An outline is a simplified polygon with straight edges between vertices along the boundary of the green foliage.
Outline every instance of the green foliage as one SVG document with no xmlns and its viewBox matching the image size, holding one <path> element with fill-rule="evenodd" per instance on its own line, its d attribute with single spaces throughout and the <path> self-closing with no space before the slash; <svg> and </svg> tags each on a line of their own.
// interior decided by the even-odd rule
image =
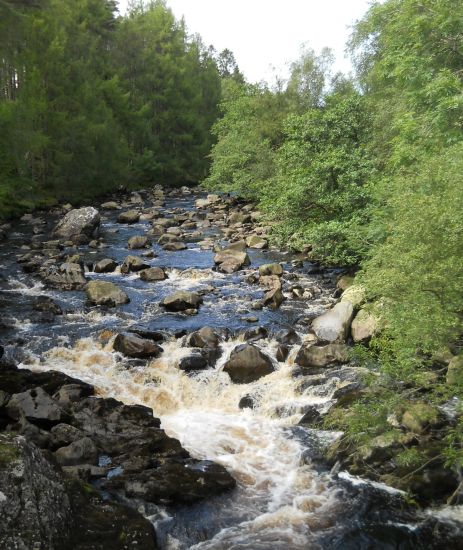
<svg viewBox="0 0 463 550">
<path fill-rule="evenodd" d="M 363 106 L 363 99 L 352 89 L 349 94 L 335 92 L 329 95 L 323 108 L 312 109 L 303 115 L 290 115 L 285 125 L 285 138 L 277 156 L 278 173 L 272 186 L 264 191 L 263 207 L 280 226 L 278 231 L 285 237 L 291 237 L 294 246 L 311 243 L 315 257 L 323 259 L 327 263 L 334 263 L 348 265 L 357 264 L 366 251 L 368 246 L 363 229 L 367 222 L 370 193 L 368 183 L 373 167 L 365 144 L 368 133 L 368 116 Z"/>
<path fill-rule="evenodd" d="M 6 1 L 0 2 L 0 190 L 0 216 L 11 215 L 52 196 L 78 203 L 116 188 L 121 184 L 132 186 L 148 182 L 180 184 L 195 182 L 204 177 L 209 163 L 207 156 L 212 142 L 210 127 L 217 117 L 221 88 L 220 76 L 214 56 L 204 47 L 199 37 L 189 38 L 183 22 L 178 22 L 163 1 L 132 3 L 132 9 L 126 17 L 115 18 L 116 3 L 111 0 L 47 0 L 16 2 Z"/>
<path fill-rule="evenodd" d="M 255 85 L 241 85 L 229 80 L 224 93 L 224 100 L 221 105 L 223 115 L 212 128 L 217 140 L 212 149 L 213 164 L 209 175 L 204 182 L 206 189 L 232 191 L 250 199 L 258 201 L 263 188 L 275 174 L 274 149 L 281 139 L 282 122 L 285 115 L 285 100 L 279 94 L 275 94 L 265 86 Z"/>
</svg>

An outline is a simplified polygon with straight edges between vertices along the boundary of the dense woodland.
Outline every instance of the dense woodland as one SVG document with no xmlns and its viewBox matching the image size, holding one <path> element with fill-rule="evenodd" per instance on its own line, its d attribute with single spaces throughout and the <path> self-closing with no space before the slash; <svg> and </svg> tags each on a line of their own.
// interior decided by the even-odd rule
<svg viewBox="0 0 463 550">
<path fill-rule="evenodd" d="M 205 46 L 199 36 L 189 36 L 183 21 L 177 21 L 163 2 L 133 2 L 127 17 L 117 16 L 117 2 L 108 0 L 1 0 L 0 5 L 0 177 L 1 214 L 9 214 L 36 203 L 63 199 L 78 202 L 122 185 L 134 187 L 153 182 L 169 185 L 196 183 L 207 174 L 208 156 L 212 141 L 210 127 L 217 117 L 221 90 L 221 76 L 240 78 L 231 52 L 226 50 L 220 54 Z"/>
<path fill-rule="evenodd" d="M 370 395 L 350 407 L 349 413 L 330 417 L 326 424 L 342 428 L 355 445 L 385 432 L 394 438 L 395 429 L 387 419 L 398 405 L 418 398 L 429 403 L 442 403 L 454 396 L 463 397 L 463 362 L 450 382 L 438 374 L 446 353 L 461 354 L 463 301 L 463 7 L 461 0 L 389 0 L 373 6 L 355 28 L 348 46 L 355 65 L 355 78 L 331 73 L 332 55 L 328 49 L 318 54 L 306 47 L 292 66 L 290 79 L 269 84 L 245 83 L 230 52 L 217 53 L 189 34 L 162 1 L 134 3 L 126 17 L 116 15 L 114 2 L 103 0 L 0 0 L 0 202 L 3 215 L 58 199 L 78 201 L 123 185 L 134 187 L 157 183 L 179 185 L 202 182 L 205 189 L 233 192 L 257 203 L 273 228 L 274 241 L 307 252 L 318 262 L 349 268 L 366 289 L 371 312 L 381 319 L 383 329 L 368 347 L 357 347 L 354 359 L 380 373 L 372 378 Z M 440 453 L 449 466 L 463 467 L 462 423 L 447 431 Z M 417 468 L 428 459 L 413 448 L 405 450 L 400 460 Z"/>
</svg>

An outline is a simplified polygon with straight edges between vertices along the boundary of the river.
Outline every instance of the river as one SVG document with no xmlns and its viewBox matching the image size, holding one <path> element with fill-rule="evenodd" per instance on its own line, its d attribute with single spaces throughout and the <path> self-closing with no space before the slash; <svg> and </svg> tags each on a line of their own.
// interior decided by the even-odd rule
<svg viewBox="0 0 463 550">
<path fill-rule="evenodd" d="M 354 369 L 350 366 L 334 369 L 332 375 L 311 385 L 293 362 L 298 345 L 293 345 L 284 363 L 276 360 L 277 333 L 293 328 L 304 341 L 308 322 L 333 304 L 337 270 L 322 270 L 283 251 L 248 249 L 252 266 L 229 276 L 212 269 L 214 253 L 208 243 L 225 243 L 222 224 L 214 222 L 199 235 L 194 227 L 184 231 L 188 249 L 170 252 L 153 243 L 154 258 L 144 258 L 151 265 L 166 268 L 168 279 L 154 283 L 143 282 L 137 274 L 96 274 L 92 267 L 100 258 L 111 257 L 120 264 L 129 253 L 139 255 L 142 251 L 127 251 L 128 238 L 145 233 L 152 224 L 147 220 L 131 225 L 117 223 L 118 210 L 103 212 L 101 232 L 105 248 L 78 247 L 87 266 L 86 277 L 116 282 L 130 297 L 130 304 L 110 309 L 87 306 L 83 292 L 47 289 L 39 279 L 22 271 L 14 254 L 27 252 L 32 239 L 45 240 L 56 219 L 52 216 L 33 221 L 26 219 L 13 225 L 8 242 L 0 244 L 2 325 L 1 332 L 7 353 L 15 354 L 22 366 L 35 370 L 58 370 L 95 385 L 100 395 L 114 397 L 128 404 L 144 404 L 152 408 L 168 434 L 178 439 L 193 457 L 212 460 L 224 465 L 237 481 L 237 488 L 230 493 L 190 506 L 165 508 L 138 502 L 137 506 L 154 522 L 162 549 L 274 549 L 445 548 L 443 534 L 458 529 L 454 513 L 421 511 L 408 506 L 399 491 L 349 476 L 346 472 L 329 471 L 319 451 L 341 434 L 312 430 L 297 424 L 311 406 L 324 413 L 333 403 L 332 396 Z M 234 347 L 246 341 L 245 331 L 257 326 L 266 328 L 268 335 L 254 343 L 273 359 L 275 372 L 249 384 L 234 384 L 222 368 Z M 254 309 L 254 304 L 262 295 L 262 289 L 245 278 L 261 263 L 282 262 L 288 286 L 293 282 L 309 292 L 311 297 L 299 298 L 285 290 L 287 299 L 278 310 Z M 152 361 L 131 360 L 113 351 L 111 335 L 136 324 L 168 334 L 161 357 Z M 205 326 L 227 332 L 216 367 L 187 374 L 178 368 L 179 361 L 192 351 L 186 344 L 186 335 Z M 204 301 L 197 315 L 166 312 L 158 303 L 168 294 L 179 289 L 202 292 Z M 166 218 L 194 211 L 198 194 L 170 195 L 160 213 Z M 30 306 L 38 296 L 50 296 L 65 313 L 45 322 Z M 239 401 L 250 395 L 254 408 L 239 408 Z M 144 203 L 135 206 L 149 208 L 149 199 L 144 195 Z"/>
</svg>

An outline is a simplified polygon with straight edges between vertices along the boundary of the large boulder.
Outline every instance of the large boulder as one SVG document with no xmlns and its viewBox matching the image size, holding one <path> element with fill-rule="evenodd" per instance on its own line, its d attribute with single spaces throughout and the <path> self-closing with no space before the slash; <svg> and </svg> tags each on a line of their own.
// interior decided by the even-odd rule
<svg viewBox="0 0 463 550">
<path fill-rule="evenodd" d="M 231 379 L 235 383 L 251 383 L 273 372 L 274 368 L 271 358 L 265 354 L 258 348 L 251 344 L 244 344 L 238 346 L 231 352 L 230 357 L 223 367 L 224 372 L 228 373 Z"/>
<path fill-rule="evenodd" d="M 112 259 L 108 258 L 106 258 L 97 262 L 94 267 L 94 271 L 97 273 L 103 273 L 114 272 L 117 266 L 117 262 Z"/>
<path fill-rule="evenodd" d="M 128 303 L 130 300 L 127 294 L 114 283 L 105 281 L 92 281 L 87 284 L 86 289 L 88 300 L 95 305 L 103 305 L 112 307 Z"/>
<path fill-rule="evenodd" d="M 98 210 L 92 207 L 84 207 L 69 211 L 60 222 L 54 228 L 53 233 L 55 236 L 67 239 L 72 239 L 72 238 L 80 235 L 84 235 L 90 238 L 96 235 L 100 222 L 100 216 Z"/>
<path fill-rule="evenodd" d="M 167 276 L 165 272 L 162 268 L 158 267 L 153 267 L 140 271 L 140 279 L 147 282 L 152 282 L 166 280 Z"/>
<path fill-rule="evenodd" d="M 62 411 L 55 401 L 40 386 L 21 393 L 15 394 L 11 397 L 6 407 L 9 417 L 17 421 L 24 418 L 37 425 L 44 427 L 50 427 L 54 424 L 59 423 L 62 417 Z"/>
<path fill-rule="evenodd" d="M 208 327 L 204 327 L 199 330 L 191 334 L 189 338 L 188 342 L 191 347 L 204 348 L 209 348 L 214 349 L 218 347 L 220 343 L 220 339 L 216 332 L 212 328 Z"/>
<path fill-rule="evenodd" d="M 83 267 L 79 264 L 66 262 L 58 266 L 45 266 L 40 269 L 38 274 L 43 280 L 49 286 L 63 290 L 81 290 L 87 283 Z"/>
<path fill-rule="evenodd" d="M 349 358 L 348 351 L 348 347 L 344 344 L 339 344 L 333 343 L 323 346 L 318 346 L 311 344 L 301 346 L 296 356 L 295 363 L 303 367 L 307 367 L 311 368 L 318 367 L 324 367 L 336 363 L 347 363 Z"/>
<path fill-rule="evenodd" d="M 35 548 L 64 548 L 68 529 L 72 522 L 72 510 L 65 483 L 60 474 L 52 464 L 47 461 L 37 447 L 23 438 L 6 434 L 0 434 L 0 512 L 1 516 L 0 527 L 0 547 L 5 549 L 16 549 L 27 550 Z"/>
<path fill-rule="evenodd" d="M 270 264 L 266 264 L 259 266 L 259 274 L 261 277 L 266 276 L 270 276 L 275 275 L 279 277 L 282 276 L 283 272 L 283 267 L 278 263 L 272 263 Z"/>
<path fill-rule="evenodd" d="M 357 309 L 365 302 L 366 298 L 366 293 L 364 287 L 360 285 L 353 284 L 346 289 L 343 293 L 341 297 L 341 302 L 350 302 L 353 306 L 353 307 Z"/>
<path fill-rule="evenodd" d="M 192 371 L 205 369 L 208 365 L 208 357 L 197 351 L 195 351 L 189 355 L 185 356 L 180 360 L 179 365 L 179 369 L 187 372 Z"/>
<path fill-rule="evenodd" d="M 250 259 L 246 252 L 242 250 L 238 247 L 234 248 L 232 245 L 215 254 L 214 259 L 214 263 L 218 265 L 220 271 L 227 273 L 232 273 L 239 270 L 245 265 L 250 265 Z"/>
<path fill-rule="evenodd" d="M 126 274 L 130 272 L 136 272 L 141 271 L 150 267 L 149 263 L 148 265 L 141 257 L 130 255 L 125 258 L 125 259 L 121 266 L 121 273 Z"/>
<path fill-rule="evenodd" d="M 189 309 L 198 309 L 203 300 L 199 294 L 195 292 L 181 291 L 177 291 L 167 296 L 162 300 L 161 304 L 166 310 L 175 312 L 188 310 Z"/>
<path fill-rule="evenodd" d="M 337 303 L 333 308 L 314 320 L 312 323 L 312 328 L 317 337 L 321 340 L 327 342 L 343 341 L 347 337 L 354 312 L 353 306 L 349 301 Z"/>
<path fill-rule="evenodd" d="M 121 480 L 124 485 L 124 491 L 128 497 L 140 498 L 149 502 L 167 504 L 189 504 L 233 488 L 236 484 L 234 480 L 224 467 L 218 464 L 206 460 L 199 462 L 193 461 L 185 463 L 170 463 L 164 464 L 155 469 L 148 470 L 136 476 L 126 476 Z M 114 484 L 118 486 L 120 482 L 116 477 Z"/>
<path fill-rule="evenodd" d="M 150 241 L 147 236 L 141 235 L 131 237 L 128 241 L 128 248 L 131 249 L 138 249 L 145 248 L 150 245 Z"/>
<path fill-rule="evenodd" d="M 157 345 L 154 341 L 140 337 L 134 334 L 126 333 L 119 333 L 116 337 L 113 344 L 113 350 L 120 352 L 129 357 L 140 358 L 145 358 L 156 357 L 160 355 L 162 351 L 161 347 Z"/>
<path fill-rule="evenodd" d="M 275 288 L 265 293 L 263 303 L 271 309 L 278 309 L 284 300 L 284 297 L 282 292 L 279 288 Z"/>
<path fill-rule="evenodd" d="M 252 235 L 248 237 L 247 236 L 246 242 L 247 246 L 251 248 L 258 249 L 264 249 L 268 247 L 268 241 L 265 239 L 256 235 Z"/>
<path fill-rule="evenodd" d="M 89 464 L 96 465 L 98 454 L 98 450 L 95 444 L 90 437 L 82 437 L 66 446 L 60 447 L 54 454 L 59 464 L 63 466 L 68 466 L 82 464 Z"/>
<path fill-rule="evenodd" d="M 352 321 L 351 330 L 352 337 L 355 343 L 362 342 L 368 342 L 377 332 L 379 328 L 379 324 L 377 318 L 371 313 L 364 309 L 361 309 Z"/>
<path fill-rule="evenodd" d="M 117 221 L 119 223 L 133 224 L 138 222 L 140 217 L 140 213 L 136 210 L 128 210 L 130 211 L 126 211 L 119 214 Z"/>
</svg>

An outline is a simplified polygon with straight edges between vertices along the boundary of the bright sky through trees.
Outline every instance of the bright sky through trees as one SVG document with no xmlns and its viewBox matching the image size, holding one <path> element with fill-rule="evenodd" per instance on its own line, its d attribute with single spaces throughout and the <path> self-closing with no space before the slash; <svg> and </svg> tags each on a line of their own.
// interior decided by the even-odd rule
<svg viewBox="0 0 463 550">
<path fill-rule="evenodd" d="M 283 2 L 275 0 L 168 0 L 167 3 L 177 17 L 184 15 L 190 32 L 200 33 L 206 45 L 212 44 L 218 51 L 228 48 L 233 51 L 241 70 L 250 81 L 271 80 L 275 68 L 278 75 L 287 76 L 287 64 L 298 58 L 301 44 L 306 43 L 317 51 L 326 46 L 334 49 L 337 59 L 335 70 L 350 71 L 350 63 L 344 56 L 344 49 L 352 24 L 364 14 L 370 4 L 370 0 L 287 0 Z M 129 0 L 119 0 L 121 13 L 125 11 Z"/>
</svg>

